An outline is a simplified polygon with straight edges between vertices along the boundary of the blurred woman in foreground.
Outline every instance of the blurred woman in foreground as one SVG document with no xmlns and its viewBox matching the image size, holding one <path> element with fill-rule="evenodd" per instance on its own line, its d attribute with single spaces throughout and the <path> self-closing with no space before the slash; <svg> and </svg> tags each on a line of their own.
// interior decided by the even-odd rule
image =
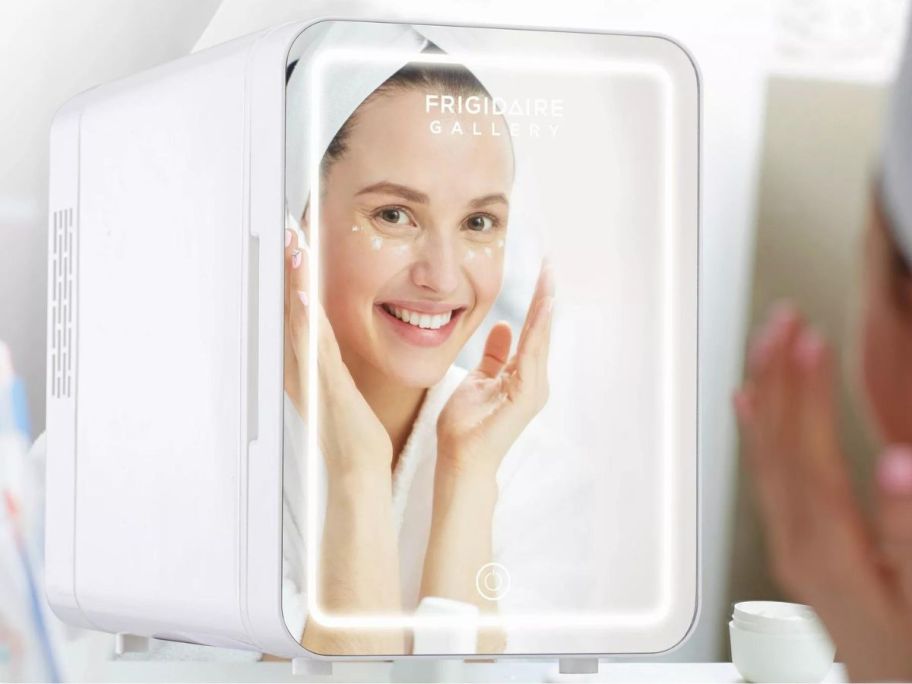
<svg viewBox="0 0 912 684">
<path fill-rule="evenodd" d="M 876 472 L 875 514 L 871 520 L 864 517 L 853 490 L 837 436 L 833 361 L 829 346 L 789 303 L 779 304 L 751 343 L 746 382 L 733 399 L 744 439 L 746 459 L 767 533 L 773 571 L 781 584 L 795 599 L 813 606 L 830 632 L 852 680 L 912 680 L 912 267 L 912 43 L 909 39 L 895 88 L 880 169 L 873 180 L 864 247 L 863 309 L 859 322 L 859 385 L 871 426 L 883 445 Z"/>
</svg>

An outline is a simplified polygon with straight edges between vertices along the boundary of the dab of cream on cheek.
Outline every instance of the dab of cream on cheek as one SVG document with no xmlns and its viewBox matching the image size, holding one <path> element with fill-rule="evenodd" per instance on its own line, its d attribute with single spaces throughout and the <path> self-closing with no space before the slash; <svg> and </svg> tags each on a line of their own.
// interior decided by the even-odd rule
<svg viewBox="0 0 912 684">
<path fill-rule="evenodd" d="M 382 237 L 378 236 L 373 236 L 370 240 L 371 249 L 374 251 L 379 251 L 383 246 L 384 241 Z M 357 234 L 357 233 L 366 232 L 365 228 L 357 224 L 353 224 L 351 227 L 351 232 Z"/>
<path fill-rule="evenodd" d="M 467 261 L 473 261 L 479 253 L 470 248 L 465 252 L 464 259 Z M 493 258 L 494 254 L 494 250 L 489 246 L 484 246 L 482 252 L 486 258 Z M 504 246 L 504 242 L 502 239 L 497 242 L 498 249 L 502 249 Z"/>
<path fill-rule="evenodd" d="M 368 229 L 357 224 L 353 224 L 350 231 L 354 234 L 363 233 L 369 240 L 371 251 L 378 252 L 382 249 L 388 246 L 388 241 L 383 236 L 375 235 L 370 235 Z M 410 245 L 406 242 L 395 245 L 394 252 L 397 254 L 403 254 L 409 249 Z"/>
<path fill-rule="evenodd" d="M 376 235 L 370 237 L 370 246 L 372 251 L 377 252 L 381 250 L 385 245 L 385 241 L 383 237 Z M 469 261 L 473 261 L 476 257 L 478 253 L 474 249 L 468 248 L 464 256 L 464 260 Z M 396 246 L 394 251 L 398 254 L 404 254 L 409 248 L 409 243 L 401 243 Z M 367 230 L 363 227 L 357 224 L 352 224 L 351 229 L 351 233 L 365 233 L 367 236 Z M 482 248 L 482 252 L 487 258 L 492 258 L 494 254 L 493 250 L 489 245 Z M 496 245 L 498 249 L 503 249 L 505 243 L 503 239 L 498 239 Z"/>
</svg>

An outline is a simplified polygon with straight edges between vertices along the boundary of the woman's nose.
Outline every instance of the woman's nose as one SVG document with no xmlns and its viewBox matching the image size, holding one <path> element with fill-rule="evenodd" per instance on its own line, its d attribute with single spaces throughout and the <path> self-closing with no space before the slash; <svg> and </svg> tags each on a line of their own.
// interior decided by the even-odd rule
<svg viewBox="0 0 912 684">
<path fill-rule="evenodd" d="M 459 275 L 455 246 L 443 236 L 428 234 L 422 239 L 416 261 L 412 269 L 412 278 L 414 283 L 421 288 L 438 293 L 449 294 L 457 288 Z"/>
</svg>

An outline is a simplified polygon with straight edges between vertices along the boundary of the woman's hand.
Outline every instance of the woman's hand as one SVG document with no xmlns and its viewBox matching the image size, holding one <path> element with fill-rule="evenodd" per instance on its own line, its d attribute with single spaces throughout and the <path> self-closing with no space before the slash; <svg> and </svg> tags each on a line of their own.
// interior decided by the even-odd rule
<svg viewBox="0 0 912 684">
<path fill-rule="evenodd" d="M 317 321 L 318 441 L 327 466 L 328 486 L 322 539 L 312 541 L 320 544 L 317 593 L 311 600 L 324 612 L 332 616 L 398 614 L 402 611 L 399 581 L 398 546 L 393 519 L 391 497 L 391 470 L 392 448 L 388 434 L 355 385 L 342 357 L 331 327 L 319 302 L 308 296 L 307 249 L 292 231 L 286 231 L 285 352 L 285 387 L 301 416 L 308 417 L 308 358 L 310 322 Z M 310 613 L 300 643 L 314 652 L 345 654 L 401 654 L 406 648 L 405 633 L 396 628 L 364 629 L 328 627 Z"/>
<path fill-rule="evenodd" d="M 470 372 L 452 395 L 438 417 L 437 425 L 438 447 L 438 468 L 451 467 L 458 471 L 467 467 L 478 468 L 491 474 L 495 472 L 504 456 L 525 427 L 544 406 L 548 397 L 547 367 L 554 294 L 552 269 L 547 263 L 543 263 L 514 356 L 510 357 L 512 332 L 509 324 L 502 322 L 495 325 L 488 335 L 482 359 L 477 368 Z"/>
<path fill-rule="evenodd" d="M 311 321 L 317 321 L 317 395 L 319 399 L 319 422 L 318 439 L 330 473 L 348 473 L 376 467 L 389 473 L 393 454 L 389 435 L 358 389 L 342 358 L 338 343 L 321 305 L 309 297 L 307 245 L 298 244 L 297 234 L 286 229 L 285 266 L 285 388 L 301 416 L 306 420 L 308 416 L 308 353 Z"/>
<path fill-rule="evenodd" d="M 423 569 L 420 597 L 438 596 L 474 604 L 484 613 L 496 612 L 499 597 L 485 595 L 479 588 L 479 574 L 492 559 L 492 520 L 497 497 L 496 471 L 504 456 L 525 427 L 546 403 L 548 395 L 547 365 L 553 302 L 553 282 L 550 266 L 543 264 L 515 355 L 510 359 L 511 331 L 507 323 L 498 323 L 489 334 L 481 362 L 456 389 L 437 419 L 438 446 L 431 527 Z M 479 630 L 478 653 L 498 653 L 505 649 L 505 637 L 501 628 L 490 627 Z"/>
<path fill-rule="evenodd" d="M 774 574 L 787 592 L 816 609 L 833 638 L 853 680 L 912 680 L 912 452 L 906 447 L 889 449 L 878 464 L 877 517 L 873 524 L 866 520 L 856 499 L 837 436 L 831 353 L 822 338 L 806 326 L 797 312 L 791 306 L 781 306 L 753 342 L 749 356 L 748 380 L 733 399 L 745 442 L 745 456 L 766 531 Z"/>
</svg>

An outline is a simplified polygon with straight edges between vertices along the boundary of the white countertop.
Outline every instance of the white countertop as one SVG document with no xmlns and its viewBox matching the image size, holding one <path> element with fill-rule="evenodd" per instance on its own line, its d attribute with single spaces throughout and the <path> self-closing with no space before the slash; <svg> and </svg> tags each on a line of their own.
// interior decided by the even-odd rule
<svg viewBox="0 0 912 684">
<path fill-rule="evenodd" d="M 704 682 L 708 683 L 743 682 L 731 662 L 697 663 L 646 662 L 603 659 L 597 675 L 560 675 L 557 660 L 506 660 L 498 662 L 475 662 L 443 661 L 442 670 L 430 673 L 426 668 L 441 661 L 414 661 L 397 664 L 395 674 L 392 662 L 334 662 L 332 676 L 294 675 L 290 661 L 259 662 L 256 654 L 227 649 L 191 648 L 171 652 L 114 654 L 114 640 L 111 635 L 95 632 L 83 632 L 81 638 L 63 642 L 60 657 L 65 681 L 109 682 L 359 682 L 425 681 L 500 682 L 615 682 L 639 683 L 660 682 L 689 683 Z M 847 682 L 847 676 L 843 665 L 835 664 L 824 682 Z M 403 671 L 402 665 L 412 666 L 411 670 Z"/>
<path fill-rule="evenodd" d="M 336 663 L 332 676 L 293 676 L 290 663 L 277 662 L 241 663 L 143 661 L 115 661 L 108 662 L 95 674 L 101 677 L 95 681 L 139 682 L 158 681 L 213 682 L 390 682 L 391 663 Z M 460 681 L 470 682 L 743 682 L 732 663 L 620 663 L 602 662 L 598 675 L 558 675 L 556 662 L 514 661 L 502 663 L 474 663 L 464 665 Z M 847 682 L 845 669 L 838 664 L 833 666 L 824 682 Z"/>
</svg>

